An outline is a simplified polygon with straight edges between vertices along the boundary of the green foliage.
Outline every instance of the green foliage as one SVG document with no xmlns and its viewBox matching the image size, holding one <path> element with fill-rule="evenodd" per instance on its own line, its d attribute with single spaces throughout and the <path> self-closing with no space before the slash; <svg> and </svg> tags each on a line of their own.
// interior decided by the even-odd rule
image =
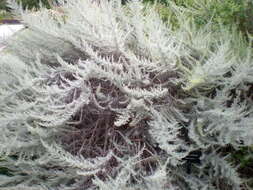
<svg viewBox="0 0 253 190">
<path fill-rule="evenodd" d="M 41 1 L 37 0 L 17 0 L 17 2 L 22 3 L 23 7 L 26 8 L 30 9 L 35 8 L 39 8 L 40 4 L 40 3 L 45 6 L 49 8 L 50 6 L 49 2 L 51 1 L 49 0 L 39 0 Z"/>
<path fill-rule="evenodd" d="M 3 0 L 1 1 L 0 2 L 0 10 L 6 10 L 6 2 Z"/>
<path fill-rule="evenodd" d="M 144 2 L 149 3 L 153 3 L 158 2 L 156 3 L 161 4 L 164 6 L 159 6 L 161 10 L 159 11 L 163 20 L 167 20 L 165 17 L 171 14 L 165 12 L 172 12 L 168 8 L 163 7 L 168 5 L 169 3 L 173 2 L 177 5 L 187 9 L 189 16 L 193 17 L 196 24 L 200 27 L 204 26 L 206 24 L 211 21 L 218 27 L 220 27 L 220 25 L 225 26 L 232 28 L 235 26 L 238 26 L 238 29 L 245 34 L 249 33 L 253 35 L 253 1 L 247 0 L 188 0 L 160 0 L 156 1 L 152 0 L 144 0 Z"/>
<path fill-rule="evenodd" d="M 42 5 L 47 7 L 48 9 L 50 6 L 50 2 L 52 2 L 52 0 L 17 0 L 17 2 L 22 4 L 23 8 L 27 8 L 30 9 L 35 8 L 39 8 L 40 6 L 41 3 Z M 9 10 L 7 6 L 7 1 L 5 0 L 1 0 L 0 3 L 0 10 L 7 10 L 7 11 Z"/>
<path fill-rule="evenodd" d="M 237 166 L 238 166 L 238 171 L 240 172 L 241 176 L 245 178 L 246 179 L 245 182 L 249 187 L 253 188 L 253 179 L 252 175 L 253 161 L 253 146 L 249 147 L 242 147 L 237 150 L 230 151 L 230 162 Z"/>
<path fill-rule="evenodd" d="M 0 167 L 0 175 L 12 176 L 12 175 L 9 168 L 4 167 Z"/>
<path fill-rule="evenodd" d="M 252 165 L 253 161 L 253 149 L 249 147 L 243 147 L 238 150 L 232 152 L 231 157 L 231 161 L 238 165 L 239 163 L 240 167 L 241 168 L 245 168 Z"/>
<path fill-rule="evenodd" d="M 10 12 L 9 14 L 8 9 L 6 5 L 6 1 L 5 0 L 1 0 L 3 1 L 0 1 L 0 20 L 4 19 L 9 18 L 11 17 Z"/>
<path fill-rule="evenodd" d="M 196 18 L 196 22 L 200 25 L 201 25 L 205 24 L 211 20 L 212 20 L 212 22 L 217 24 L 221 24 L 225 26 L 232 27 L 235 25 L 238 25 L 240 30 L 244 32 L 248 31 L 252 33 L 253 31 L 252 29 L 253 25 L 252 18 L 253 20 L 253 6 L 252 1 L 238 0 L 225 0 L 227 1 L 219 0 L 206 0 L 202 1 L 197 0 L 192 4 L 186 4 L 187 7 L 191 7 L 197 11 Z"/>
</svg>

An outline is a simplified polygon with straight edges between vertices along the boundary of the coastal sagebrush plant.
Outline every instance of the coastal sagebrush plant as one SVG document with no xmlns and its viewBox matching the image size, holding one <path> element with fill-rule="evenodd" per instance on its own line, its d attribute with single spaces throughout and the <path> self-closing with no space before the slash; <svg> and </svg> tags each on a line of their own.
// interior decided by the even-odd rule
<svg viewBox="0 0 253 190">
<path fill-rule="evenodd" d="M 6 170 L 5 175 L 0 175 L 0 189 L 40 190 L 74 190 L 95 189 L 108 190 L 177 189 L 181 190 L 212 189 L 241 189 L 243 181 L 237 173 L 236 168 L 227 161 L 229 154 L 224 155 L 221 149 L 230 146 L 235 149 L 253 145 L 252 90 L 253 72 L 252 51 L 249 45 L 243 44 L 244 51 L 239 53 L 235 47 L 236 36 L 225 29 L 215 32 L 209 31 L 209 24 L 199 30 L 190 19 L 177 9 L 179 27 L 174 30 L 170 23 L 164 24 L 153 6 L 146 6 L 138 1 L 129 2 L 123 6 L 119 0 L 103 1 L 73 0 L 60 0 L 60 7 L 50 10 L 43 8 L 38 12 L 33 13 L 21 10 L 12 3 L 12 7 L 18 10 L 28 28 L 9 41 L 9 47 L 0 55 L 0 167 Z"/>
</svg>

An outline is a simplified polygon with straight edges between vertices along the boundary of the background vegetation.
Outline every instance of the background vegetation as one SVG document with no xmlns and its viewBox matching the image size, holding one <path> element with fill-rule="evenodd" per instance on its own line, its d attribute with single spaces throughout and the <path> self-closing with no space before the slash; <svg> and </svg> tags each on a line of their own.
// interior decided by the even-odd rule
<svg viewBox="0 0 253 190">
<path fill-rule="evenodd" d="M 43 5 L 49 8 L 50 6 L 50 4 L 51 0 L 40 0 L 42 1 L 34 0 L 17 0 L 22 3 L 23 7 L 26 7 L 30 9 L 35 8 L 39 8 L 40 4 L 41 1 L 42 4 Z"/>
<path fill-rule="evenodd" d="M 41 1 L 37 0 L 18 0 L 16 1 L 22 4 L 24 8 L 30 8 L 28 9 L 35 8 L 39 8 L 40 3 L 41 3 L 46 6 L 49 7 L 49 5 L 51 1 L 52 0 L 39 0 Z M 1 0 L 0 5 L 0 9 L 8 10 L 6 9 L 8 9 L 6 5 L 7 0 Z"/>
<path fill-rule="evenodd" d="M 215 23 L 217 27 L 223 26 L 231 28 L 237 27 L 239 31 L 243 33 L 246 37 L 249 34 L 253 35 L 253 1 L 247 0 L 225 0 L 227 1 L 221 0 L 157 0 L 159 1 L 151 0 L 144 0 L 144 2 L 149 3 L 157 3 L 158 10 L 164 21 L 171 15 L 167 5 L 170 3 L 174 3 L 182 7 L 192 11 L 186 13 L 194 18 L 195 23 L 200 27 L 210 22 Z"/>
</svg>

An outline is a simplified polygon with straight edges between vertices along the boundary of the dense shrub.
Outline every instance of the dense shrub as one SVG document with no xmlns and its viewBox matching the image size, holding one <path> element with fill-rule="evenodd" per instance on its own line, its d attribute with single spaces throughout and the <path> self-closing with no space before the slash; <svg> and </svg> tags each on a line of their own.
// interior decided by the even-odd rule
<svg viewBox="0 0 253 190">
<path fill-rule="evenodd" d="M 202 189 L 213 190 L 241 190 L 244 181 L 237 172 L 237 168 L 229 162 L 233 158 L 222 150 L 228 147 L 235 150 L 243 147 L 247 148 L 253 144 L 253 107 L 252 96 L 253 72 L 253 59 L 251 46 L 225 27 L 213 32 L 212 23 L 199 28 L 188 14 L 176 6 L 169 7 L 178 17 L 176 29 L 172 26 L 170 17 L 166 25 L 161 19 L 156 11 L 158 7 L 148 6 L 136 1 L 130 2 L 123 6 L 118 0 L 105 1 L 61 0 L 62 5 L 56 9 L 42 9 L 38 12 L 21 11 L 21 15 L 28 28 L 9 41 L 9 47 L 0 55 L 0 154 L 1 158 L 0 167 L 6 171 L 6 175 L 0 175 L 0 190 L 12 189 L 29 190 L 81 190 L 85 189 L 120 190 L 163 190 L 167 189 L 190 190 Z"/>
<path fill-rule="evenodd" d="M 198 12 L 196 21 L 201 25 L 205 24 L 211 20 L 212 18 L 212 22 L 216 23 L 217 24 L 221 24 L 226 26 L 233 27 L 234 25 L 238 25 L 239 29 L 240 30 L 245 33 L 248 32 L 253 33 L 253 21 L 252 23 L 253 15 L 253 2 L 250 0 L 225 0 L 227 1 L 219 0 L 205 0 L 203 1 L 196 1 L 192 5 L 186 4 L 187 7 L 191 6 Z"/>
<path fill-rule="evenodd" d="M 227 1 L 221 0 L 156 0 L 158 1 L 150 0 L 144 0 L 144 2 L 149 3 L 158 3 L 162 17 L 166 17 L 171 16 L 171 10 L 168 9 L 168 4 L 173 3 L 179 6 L 186 8 L 187 12 L 189 16 L 194 17 L 196 24 L 200 27 L 202 27 L 211 21 L 217 26 L 220 27 L 220 25 L 225 26 L 232 28 L 237 26 L 240 31 L 247 35 L 247 33 L 253 34 L 253 0 L 225 0 Z"/>
</svg>

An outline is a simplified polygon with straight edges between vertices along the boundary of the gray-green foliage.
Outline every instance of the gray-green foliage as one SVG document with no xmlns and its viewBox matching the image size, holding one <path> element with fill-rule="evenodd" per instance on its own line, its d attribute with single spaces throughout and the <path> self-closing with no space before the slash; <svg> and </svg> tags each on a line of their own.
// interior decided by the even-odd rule
<svg viewBox="0 0 253 190">
<path fill-rule="evenodd" d="M 212 32 L 210 24 L 198 29 L 191 20 L 177 7 L 172 8 L 178 16 L 179 27 L 174 31 L 169 22 L 166 26 L 161 20 L 153 7 L 146 7 L 139 1 L 130 2 L 123 7 L 118 0 L 95 2 L 80 0 L 61 0 L 61 8 L 51 10 L 45 9 L 32 13 L 21 11 L 21 15 L 28 28 L 10 40 L 8 48 L 0 55 L 0 154 L 2 159 L 0 166 L 8 169 L 11 175 L 0 175 L 0 189 L 51 189 L 56 190 L 99 189 L 103 190 L 176 189 L 239 189 L 242 181 L 237 174 L 236 170 L 218 150 L 229 145 L 235 148 L 252 145 L 253 134 L 252 117 L 252 99 L 250 92 L 253 79 L 252 52 L 250 45 L 242 44 L 243 50 L 234 46 L 238 37 L 224 29 L 216 32 Z M 193 151 L 202 151 L 201 163 L 193 164 L 190 173 L 187 158 Z"/>
</svg>

